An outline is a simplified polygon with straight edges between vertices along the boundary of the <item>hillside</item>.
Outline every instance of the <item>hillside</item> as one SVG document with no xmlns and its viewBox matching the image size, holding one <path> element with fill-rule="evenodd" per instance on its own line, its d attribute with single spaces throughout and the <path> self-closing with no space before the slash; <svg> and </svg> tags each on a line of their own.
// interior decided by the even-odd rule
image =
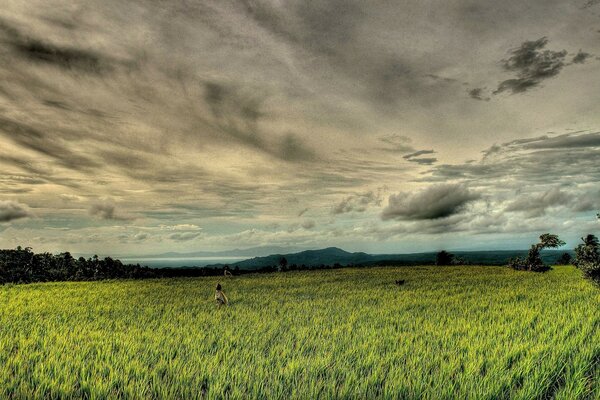
<svg viewBox="0 0 600 400">
<path fill-rule="evenodd" d="M 250 269 L 255 269 L 280 265 L 279 261 L 284 257 L 289 265 L 316 267 L 322 265 L 330 265 L 339 264 L 345 266 L 395 265 L 430 265 L 435 263 L 436 252 L 431 252 L 404 254 L 370 254 L 362 252 L 348 252 L 342 249 L 333 247 L 317 250 L 308 250 L 295 253 L 281 254 L 272 254 L 268 256 L 253 258 L 228 264 L 231 268 Z M 469 264 L 486 265 L 505 265 L 510 258 L 527 255 L 527 250 L 510 250 L 506 251 L 456 251 L 451 253 L 461 258 Z M 549 264 L 556 264 L 560 256 L 566 252 L 572 255 L 571 251 L 547 250 L 542 252 L 542 259 Z M 221 267 L 225 264 L 214 264 L 209 267 Z"/>
</svg>

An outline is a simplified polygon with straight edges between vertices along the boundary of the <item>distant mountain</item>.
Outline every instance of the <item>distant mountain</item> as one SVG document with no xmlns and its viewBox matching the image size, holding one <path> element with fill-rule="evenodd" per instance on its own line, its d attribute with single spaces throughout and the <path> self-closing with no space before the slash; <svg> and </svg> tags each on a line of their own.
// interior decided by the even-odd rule
<svg viewBox="0 0 600 400">
<path fill-rule="evenodd" d="M 318 266 L 322 264 L 331 265 L 338 263 L 344 265 L 358 265 L 374 261 L 374 256 L 361 252 L 351 253 L 335 247 L 331 247 L 319 250 L 308 250 L 290 254 L 273 254 L 263 257 L 256 257 L 246 260 L 230 264 L 233 267 L 238 267 L 241 269 L 255 269 L 263 267 L 278 265 L 281 258 L 285 257 L 289 265 L 295 264 L 299 266 L 303 265 L 310 266 Z"/>
<path fill-rule="evenodd" d="M 189 259 L 197 257 L 211 257 L 215 258 L 242 257 L 250 257 L 265 256 L 276 253 L 289 253 L 300 249 L 293 247 L 271 246 L 261 246 L 244 249 L 236 249 L 224 251 L 198 251 L 181 253 L 183 252 L 167 252 L 158 254 L 137 256 L 121 256 L 130 259 L 141 258 L 145 259 L 156 258 L 172 258 Z"/>
<path fill-rule="evenodd" d="M 350 265 L 357 266 L 380 265 L 416 265 L 435 264 L 436 252 L 415 253 L 407 254 L 370 254 L 362 252 L 348 252 L 336 247 L 330 247 L 325 249 L 315 250 L 308 250 L 295 253 L 281 254 L 281 253 L 258 257 L 228 264 L 232 268 L 238 267 L 242 269 L 256 269 L 278 265 L 281 258 L 285 257 L 288 265 L 309 266 L 332 265 L 337 263 L 346 266 Z M 506 265 L 509 259 L 526 255 L 528 250 L 503 250 L 499 251 L 450 251 L 454 255 L 463 259 L 466 263 L 484 265 Z M 542 258 L 546 263 L 555 264 L 560 256 L 566 252 L 573 255 L 573 251 L 546 250 L 541 253 Z M 212 267 L 224 266 L 222 264 L 216 264 Z"/>
</svg>

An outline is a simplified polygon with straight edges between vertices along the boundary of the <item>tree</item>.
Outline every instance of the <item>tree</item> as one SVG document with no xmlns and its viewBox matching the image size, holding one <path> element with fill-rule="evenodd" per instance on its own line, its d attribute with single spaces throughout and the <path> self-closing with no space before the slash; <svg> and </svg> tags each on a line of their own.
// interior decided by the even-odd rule
<svg viewBox="0 0 600 400">
<path fill-rule="evenodd" d="M 594 235 L 588 234 L 585 238 L 581 238 L 583 243 L 578 245 L 575 249 L 576 258 L 574 262 L 575 266 L 581 270 L 586 278 L 590 279 L 598 285 L 600 285 L 600 246 L 598 238 Z"/>
<path fill-rule="evenodd" d="M 288 270 L 287 269 L 288 262 L 287 259 L 285 257 L 282 257 L 279 261 L 279 270 L 280 272 Z"/>
<path fill-rule="evenodd" d="M 440 266 L 453 265 L 454 255 L 444 250 L 442 250 L 436 254 L 436 266 Z"/>
<path fill-rule="evenodd" d="M 561 255 L 561 256 L 557 261 L 558 264 L 563 265 L 568 265 L 571 263 L 572 259 L 571 255 L 569 253 L 565 253 Z"/>
<path fill-rule="evenodd" d="M 541 235 L 539 243 L 532 245 L 526 257 L 523 258 L 519 257 L 509 260 L 509 266 L 514 269 L 519 270 L 523 270 L 537 272 L 544 272 L 552 268 L 543 263 L 540 254 L 541 251 L 546 248 L 556 248 L 565 245 L 564 241 L 560 240 L 558 236 L 553 234 L 546 233 Z"/>
</svg>

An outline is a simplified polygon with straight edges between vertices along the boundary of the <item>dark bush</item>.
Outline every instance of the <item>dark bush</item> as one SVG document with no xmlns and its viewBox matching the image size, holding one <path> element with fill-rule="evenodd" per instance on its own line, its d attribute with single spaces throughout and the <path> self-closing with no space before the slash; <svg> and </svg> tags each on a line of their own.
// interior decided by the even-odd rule
<svg viewBox="0 0 600 400">
<path fill-rule="evenodd" d="M 583 238 L 582 239 L 583 243 L 578 245 L 575 249 L 575 253 L 576 255 L 574 265 L 582 271 L 585 277 L 589 279 L 596 284 L 600 286 L 600 245 L 598 239 L 595 235 L 590 234 Z"/>
<path fill-rule="evenodd" d="M 557 261 L 558 264 L 561 265 L 567 265 L 571 264 L 572 260 L 572 258 L 570 254 L 568 253 L 564 253 Z"/>
<path fill-rule="evenodd" d="M 443 266 L 452 265 L 454 260 L 454 255 L 444 250 L 442 250 L 436 254 L 436 265 L 439 266 Z"/>
<path fill-rule="evenodd" d="M 545 248 L 556 248 L 564 245 L 565 243 L 559 239 L 557 235 L 547 233 L 541 235 L 539 243 L 532 245 L 526 257 L 517 257 L 509 260 L 508 266 L 514 269 L 535 272 L 544 272 L 551 269 L 550 267 L 544 264 L 540 256 L 541 250 Z"/>
</svg>

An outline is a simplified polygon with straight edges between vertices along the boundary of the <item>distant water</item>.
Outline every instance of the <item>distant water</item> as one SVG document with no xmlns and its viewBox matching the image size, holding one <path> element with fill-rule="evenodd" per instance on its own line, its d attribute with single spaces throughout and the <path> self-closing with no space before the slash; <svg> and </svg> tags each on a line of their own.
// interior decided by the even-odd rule
<svg viewBox="0 0 600 400">
<path fill-rule="evenodd" d="M 246 259 L 247 257 L 230 257 L 226 258 L 218 257 L 194 257 L 180 258 L 175 257 L 171 258 L 120 258 L 121 261 L 126 264 L 139 264 L 145 266 L 156 268 L 163 267 L 169 267 L 173 268 L 186 266 L 189 267 L 200 267 L 215 264 L 229 264 Z"/>
</svg>

